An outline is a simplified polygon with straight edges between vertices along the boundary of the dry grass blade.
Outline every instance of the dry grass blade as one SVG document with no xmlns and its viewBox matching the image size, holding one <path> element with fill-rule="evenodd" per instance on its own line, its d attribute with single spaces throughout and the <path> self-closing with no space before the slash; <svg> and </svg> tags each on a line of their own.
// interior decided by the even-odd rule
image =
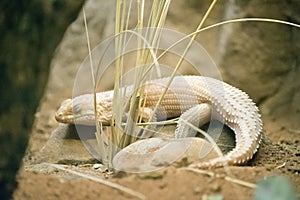
<svg viewBox="0 0 300 200">
<path fill-rule="evenodd" d="M 103 179 L 79 172 L 69 169 L 64 168 L 64 167 L 57 164 L 53 164 L 49 163 L 49 165 L 63 171 L 65 171 L 72 174 L 97 182 L 107 186 L 118 190 L 131 195 L 139 199 L 145 200 L 146 198 L 146 196 L 142 194 L 124 186 L 114 183 L 108 181 L 104 179 Z"/>
<path fill-rule="evenodd" d="M 251 183 L 249 182 L 234 178 L 229 176 L 225 176 L 225 177 L 224 179 L 230 182 L 234 183 L 247 187 L 254 189 L 256 188 L 256 184 Z"/>
<path fill-rule="evenodd" d="M 83 9 L 83 16 L 85 28 L 87 44 L 88 48 L 90 64 L 92 78 L 93 88 L 94 107 L 95 119 L 97 119 L 97 107 L 96 88 L 96 83 L 95 78 L 93 61 L 91 51 L 90 41 L 87 22 L 85 11 L 84 7 Z M 97 120 L 95 121 L 96 129 L 96 133 L 95 133 L 98 145 L 99 146 L 103 164 L 110 170 L 110 166 L 109 161 L 107 158 L 108 157 L 106 149 L 106 146 L 101 136 L 102 130 L 102 125 L 100 122 L 99 124 Z"/>
<path fill-rule="evenodd" d="M 284 162 L 284 163 L 274 168 L 278 169 L 282 168 L 286 166 L 286 162 Z"/>
<path fill-rule="evenodd" d="M 221 26 L 232 23 L 238 23 L 251 21 L 254 22 L 260 22 L 275 23 L 293 26 L 299 28 L 300 28 L 300 25 L 293 23 L 280 20 L 263 18 L 242 18 L 240 19 L 234 19 L 221 22 L 205 27 L 198 30 L 187 35 L 176 42 L 170 46 L 160 54 L 157 58 L 158 61 L 171 49 L 173 48 L 185 40 L 191 37 L 200 33 L 201 32 L 206 31 L 210 29 L 215 28 L 219 26 Z"/>
<path fill-rule="evenodd" d="M 300 130 L 294 129 L 289 129 L 288 132 L 294 134 L 300 134 Z"/>
<path fill-rule="evenodd" d="M 189 167 L 184 167 L 186 168 L 181 168 L 178 170 L 185 170 L 195 172 L 201 174 L 207 175 L 211 177 L 224 178 L 224 180 L 237 184 L 243 186 L 254 189 L 256 188 L 256 184 L 255 184 L 245 181 L 228 176 L 222 176 L 210 171 L 202 170 Z"/>
<path fill-rule="evenodd" d="M 116 55 L 117 57 L 115 66 L 116 66 L 115 74 L 114 89 L 113 107 L 112 108 L 113 112 L 111 124 L 112 135 L 111 136 L 112 144 L 118 144 L 122 141 L 124 134 L 121 129 L 120 129 L 112 124 L 120 124 L 122 123 L 122 106 L 114 106 L 119 104 L 117 103 L 122 101 L 123 97 L 119 90 L 120 86 L 120 80 L 123 73 L 124 56 L 123 58 L 122 54 L 122 48 L 124 45 L 123 41 L 125 36 L 121 33 L 127 29 L 130 12 L 128 12 L 127 17 L 126 26 L 125 21 L 127 1 L 125 0 L 116 0 L 115 21 L 115 43 Z M 109 150 L 110 158 L 113 158 L 117 151 L 117 149 L 113 148 L 113 145 L 109 145 Z M 131 2 L 130 0 L 129 9 L 131 6 Z"/>
</svg>

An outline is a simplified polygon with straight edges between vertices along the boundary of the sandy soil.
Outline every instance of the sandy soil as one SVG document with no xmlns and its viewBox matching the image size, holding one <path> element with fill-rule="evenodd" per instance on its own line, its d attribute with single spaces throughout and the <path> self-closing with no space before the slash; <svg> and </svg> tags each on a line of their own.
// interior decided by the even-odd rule
<svg viewBox="0 0 300 200">
<path fill-rule="evenodd" d="M 297 118 L 281 115 L 281 118 L 263 116 L 265 137 L 261 146 L 258 152 L 252 160 L 245 166 L 229 167 L 229 174 L 222 169 L 212 170 L 214 176 L 184 170 L 175 166 L 171 166 L 158 171 L 146 174 L 130 174 L 120 173 L 108 175 L 100 170 L 94 170 L 92 163 L 87 162 L 79 164 L 71 161 L 64 167 L 86 174 L 89 174 L 104 180 L 125 186 L 144 195 L 149 199 L 200 199 L 207 195 L 221 194 L 226 199 L 252 199 L 255 189 L 250 187 L 241 185 L 225 179 L 225 175 L 244 181 L 251 183 L 256 183 L 267 176 L 276 175 L 283 175 L 289 178 L 293 183 L 299 194 L 300 190 L 300 180 L 299 171 L 300 167 L 299 154 L 299 134 L 297 128 Z M 19 186 L 14 195 L 14 199 L 92 199 L 132 199 L 133 196 L 108 186 L 102 184 L 49 166 L 41 165 L 36 156 L 48 140 L 49 134 L 57 125 L 53 119 L 53 112 L 52 115 L 39 114 L 33 133 L 31 142 L 31 147 L 25 158 L 23 167 L 18 176 Z M 42 109 L 52 108 L 55 105 L 47 105 L 47 99 L 42 105 Z M 44 122 L 48 120 L 48 124 Z"/>
</svg>

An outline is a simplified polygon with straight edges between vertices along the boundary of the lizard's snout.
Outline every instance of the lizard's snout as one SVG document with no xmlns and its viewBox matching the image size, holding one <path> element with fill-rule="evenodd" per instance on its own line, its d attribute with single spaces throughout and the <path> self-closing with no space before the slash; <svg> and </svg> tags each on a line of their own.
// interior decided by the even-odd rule
<svg viewBox="0 0 300 200">
<path fill-rule="evenodd" d="M 72 108 L 72 100 L 70 99 L 68 99 L 62 102 L 60 107 L 57 111 L 55 115 L 56 122 L 57 121 L 61 123 L 73 123 L 74 121 L 73 113 Z"/>
</svg>

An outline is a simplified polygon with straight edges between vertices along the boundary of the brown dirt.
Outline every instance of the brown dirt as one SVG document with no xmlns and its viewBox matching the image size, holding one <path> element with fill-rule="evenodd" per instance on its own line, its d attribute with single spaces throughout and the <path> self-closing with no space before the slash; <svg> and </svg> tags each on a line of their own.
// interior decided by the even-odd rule
<svg viewBox="0 0 300 200">
<path fill-rule="evenodd" d="M 220 168 L 212 171 L 220 177 L 211 177 L 207 175 L 183 170 L 171 166 L 163 169 L 161 173 L 151 173 L 147 175 L 135 174 L 126 174 L 120 173 L 109 175 L 98 170 L 93 169 L 91 165 L 78 165 L 74 164 L 70 164 L 66 167 L 86 174 L 90 174 L 127 187 L 143 194 L 149 199 L 200 199 L 205 195 L 221 194 L 226 199 L 252 199 L 254 192 L 253 188 L 242 186 L 224 179 L 226 172 Z M 37 146 L 42 147 L 47 140 L 44 133 L 48 133 L 56 126 L 42 125 L 42 127 L 34 127 L 31 144 L 37 148 L 31 148 L 32 152 L 28 152 L 24 165 L 18 176 L 19 186 L 14 195 L 14 199 L 90 199 L 133 199 L 130 195 L 99 183 L 55 169 L 41 170 L 34 170 L 34 155 L 39 151 Z M 276 175 L 283 175 L 288 177 L 293 183 L 299 194 L 300 190 L 300 182 L 299 171 L 300 167 L 299 154 L 299 133 L 292 132 L 297 128 L 292 126 L 298 123 L 296 120 L 285 120 L 263 116 L 265 137 L 261 146 L 258 152 L 252 160 L 246 166 L 230 167 L 230 176 L 253 184 L 267 176 Z M 40 116 L 40 119 L 48 118 L 48 116 Z"/>
</svg>

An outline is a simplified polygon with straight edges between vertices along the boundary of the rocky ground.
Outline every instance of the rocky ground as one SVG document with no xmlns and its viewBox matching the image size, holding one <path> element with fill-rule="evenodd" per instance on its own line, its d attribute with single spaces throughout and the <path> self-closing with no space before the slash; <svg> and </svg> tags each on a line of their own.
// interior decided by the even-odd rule
<svg viewBox="0 0 300 200">
<path fill-rule="evenodd" d="M 93 164 L 98 162 L 89 155 L 76 134 L 76 130 L 73 126 L 63 125 L 58 125 L 53 120 L 53 123 L 43 124 L 44 119 L 49 117 L 41 114 L 38 119 L 31 138 L 31 146 L 24 160 L 23 167 L 18 176 L 19 186 L 14 195 L 14 199 L 37 199 L 41 198 L 50 199 L 63 199 L 67 198 L 78 199 L 93 199 L 97 198 L 106 199 L 132 199 L 133 196 L 114 188 L 102 184 L 84 177 L 61 170 L 49 165 L 49 163 L 55 163 L 66 168 L 97 178 L 122 185 L 142 194 L 151 199 L 200 199 L 207 195 L 221 194 L 225 199 L 252 199 L 255 189 L 249 186 L 241 185 L 230 180 L 225 179 L 225 175 L 250 183 L 256 183 L 267 176 L 278 175 L 284 175 L 290 179 L 298 192 L 300 191 L 299 184 L 300 180 L 299 173 L 299 140 L 298 133 L 296 129 L 296 121 L 285 122 L 276 118 L 271 120 L 267 117 L 263 117 L 265 137 L 259 150 L 255 156 L 246 166 L 232 167 L 228 167 L 229 172 L 223 169 L 219 169 L 199 173 L 188 171 L 183 168 L 186 163 L 182 162 L 150 173 L 119 173 L 108 175 L 99 169 L 95 169 Z M 50 135 L 51 130 L 56 129 Z M 208 174 L 213 172 L 213 176 Z"/>
</svg>

